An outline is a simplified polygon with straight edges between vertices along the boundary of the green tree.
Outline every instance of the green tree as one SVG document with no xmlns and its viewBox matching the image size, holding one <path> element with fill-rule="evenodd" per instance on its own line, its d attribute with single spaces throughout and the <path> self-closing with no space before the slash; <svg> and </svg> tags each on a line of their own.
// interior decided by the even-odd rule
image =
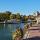
<svg viewBox="0 0 40 40">
<path fill-rule="evenodd" d="M 23 17 L 24 22 L 25 20 L 26 22 L 28 18 L 25 14 Z"/>
<path fill-rule="evenodd" d="M 20 20 L 21 18 L 20 13 L 17 13 L 16 16 L 16 18 Z"/>
<path fill-rule="evenodd" d="M 16 18 L 16 14 L 11 14 L 10 17 L 10 19 L 15 19 Z"/>
</svg>

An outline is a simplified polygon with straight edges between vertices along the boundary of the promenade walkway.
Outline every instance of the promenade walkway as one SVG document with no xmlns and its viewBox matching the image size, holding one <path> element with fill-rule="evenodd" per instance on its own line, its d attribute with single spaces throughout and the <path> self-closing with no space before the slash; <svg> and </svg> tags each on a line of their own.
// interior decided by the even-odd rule
<svg viewBox="0 0 40 40">
<path fill-rule="evenodd" d="M 40 24 L 39 24 L 37 25 L 36 25 L 32 27 L 30 27 L 28 31 L 28 35 L 27 34 L 27 33 L 24 34 L 28 36 L 26 36 L 23 38 L 27 37 L 26 38 L 25 40 L 27 40 L 28 37 L 28 40 L 40 40 Z"/>
<path fill-rule="evenodd" d="M 29 30 L 29 38 L 36 37 L 40 37 L 40 27 L 30 27 Z"/>
</svg>

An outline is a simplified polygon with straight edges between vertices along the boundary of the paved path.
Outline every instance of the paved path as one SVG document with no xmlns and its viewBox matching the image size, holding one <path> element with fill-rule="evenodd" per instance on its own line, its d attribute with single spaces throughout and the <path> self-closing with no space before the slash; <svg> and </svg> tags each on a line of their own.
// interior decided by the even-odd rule
<svg viewBox="0 0 40 40">
<path fill-rule="evenodd" d="M 28 33 L 27 32 L 25 33 L 24 39 L 27 38 L 27 35 L 29 39 L 29 40 L 40 40 L 40 24 L 37 25 L 29 28 Z M 28 35 L 27 34 L 28 34 Z M 27 39 L 26 40 L 27 40 Z"/>
<path fill-rule="evenodd" d="M 38 26 L 30 27 L 29 30 L 29 37 L 30 39 L 28 40 L 40 40 L 40 24 L 36 25 Z"/>
<path fill-rule="evenodd" d="M 29 38 L 36 37 L 40 37 L 40 27 L 30 27 L 29 30 Z"/>
</svg>

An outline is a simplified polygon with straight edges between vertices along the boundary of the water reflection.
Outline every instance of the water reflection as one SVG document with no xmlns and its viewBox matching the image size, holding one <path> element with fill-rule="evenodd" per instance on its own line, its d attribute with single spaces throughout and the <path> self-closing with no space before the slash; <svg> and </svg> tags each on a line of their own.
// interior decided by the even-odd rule
<svg viewBox="0 0 40 40">
<path fill-rule="evenodd" d="M 21 23 L 17 24 L 0 24 L 0 40 L 11 40 L 11 32 L 17 31 L 16 30 L 16 29 L 21 27 L 23 30 L 24 26 L 24 23 Z"/>
</svg>

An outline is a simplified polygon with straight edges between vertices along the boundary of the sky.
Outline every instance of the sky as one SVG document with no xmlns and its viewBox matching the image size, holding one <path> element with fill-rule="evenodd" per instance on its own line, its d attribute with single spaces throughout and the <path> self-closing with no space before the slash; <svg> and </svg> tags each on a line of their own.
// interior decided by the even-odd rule
<svg viewBox="0 0 40 40">
<path fill-rule="evenodd" d="M 20 13 L 22 15 L 28 15 L 32 14 L 37 11 L 39 11 L 40 13 L 40 0 L 0 0 L 0 12 L 9 11 L 10 11 L 15 14 L 16 13 Z"/>
</svg>

